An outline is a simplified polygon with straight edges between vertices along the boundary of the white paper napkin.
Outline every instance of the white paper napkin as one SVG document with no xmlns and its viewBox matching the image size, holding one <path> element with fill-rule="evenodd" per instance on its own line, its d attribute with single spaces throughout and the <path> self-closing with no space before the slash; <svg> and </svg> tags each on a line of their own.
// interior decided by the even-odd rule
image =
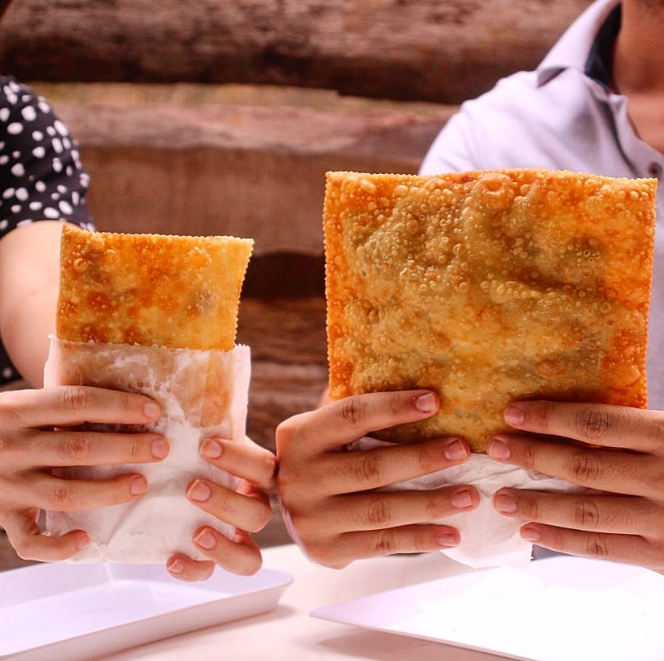
<svg viewBox="0 0 664 661">
<path fill-rule="evenodd" d="M 461 542 L 457 547 L 443 550 L 444 554 L 454 560 L 474 568 L 501 566 L 511 566 L 516 567 L 526 565 L 531 560 L 532 544 L 520 538 L 519 528 L 526 522 L 522 519 L 500 515 L 493 506 L 493 495 L 500 489 L 506 487 L 556 492 L 581 492 L 585 490 L 564 480 L 553 478 L 515 466 L 496 462 L 486 455 L 472 454 L 466 462 L 425 476 L 391 485 L 383 490 L 431 490 L 454 485 L 473 485 L 480 493 L 480 504 L 473 510 L 456 514 L 430 523 L 450 525 L 458 529 L 461 535 Z M 367 450 L 392 444 L 365 436 L 349 446 L 349 450 Z"/>
<path fill-rule="evenodd" d="M 163 434 L 169 441 L 171 451 L 165 460 L 155 463 L 69 468 L 63 471 L 63 477 L 96 479 L 136 472 L 145 475 L 149 486 L 145 495 L 130 503 L 78 512 L 46 512 L 47 534 L 60 535 L 74 529 L 84 529 L 89 533 L 92 543 L 69 561 L 76 562 L 117 562 L 141 564 L 162 563 L 176 551 L 198 560 L 207 559 L 192 543 L 193 532 L 200 526 L 209 526 L 230 538 L 236 533 L 233 527 L 206 513 L 188 501 L 185 494 L 188 483 L 195 478 L 204 478 L 230 489 L 235 489 L 239 480 L 199 457 L 199 446 L 204 439 L 214 436 L 244 443 L 250 366 L 250 351 L 248 346 L 238 346 L 231 352 L 213 352 L 120 345 L 69 343 L 52 338 L 45 374 L 45 385 L 81 383 L 129 390 L 153 397 L 162 406 L 163 416 L 149 430 Z M 215 412 L 224 409 L 223 417 L 209 411 L 210 397 L 223 398 L 214 402 Z M 76 374 L 79 369 L 91 370 L 79 379 Z M 101 372 L 94 378 L 95 367 Z"/>
</svg>

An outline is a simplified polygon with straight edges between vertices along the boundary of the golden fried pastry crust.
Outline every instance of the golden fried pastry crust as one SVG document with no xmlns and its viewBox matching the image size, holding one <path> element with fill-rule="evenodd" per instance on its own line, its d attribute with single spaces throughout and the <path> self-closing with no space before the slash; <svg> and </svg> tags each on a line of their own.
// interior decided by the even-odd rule
<svg viewBox="0 0 664 661">
<path fill-rule="evenodd" d="M 76 342 L 122 343 L 205 350 L 231 350 L 235 342 L 240 291 L 253 244 L 252 240 L 229 237 L 196 237 L 130 234 L 93 233 L 64 225 L 62 234 L 60 288 L 56 329 L 58 338 Z"/>
<path fill-rule="evenodd" d="M 466 437 L 475 452 L 484 452 L 492 436 L 507 429 L 501 413 L 510 402 L 520 399 L 597 402 L 638 407 L 647 406 L 645 362 L 656 206 L 656 179 L 616 179 L 564 171 L 509 170 L 457 173 L 437 176 L 381 175 L 341 172 L 328 173 L 324 214 L 328 347 L 331 399 L 359 393 L 428 387 L 441 395 L 441 411 L 429 420 L 381 431 L 377 437 L 400 442 L 451 435 Z"/>
</svg>

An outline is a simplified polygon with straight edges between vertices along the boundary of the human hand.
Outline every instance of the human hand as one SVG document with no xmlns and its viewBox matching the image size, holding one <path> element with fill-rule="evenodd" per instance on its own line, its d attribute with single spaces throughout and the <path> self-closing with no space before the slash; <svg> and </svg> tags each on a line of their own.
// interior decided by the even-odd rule
<svg viewBox="0 0 664 661">
<path fill-rule="evenodd" d="M 459 533 L 453 527 L 426 523 L 478 506 L 479 496 L 474 488 L 466 486 L 448 487 L 436 490 L 379 492 L 375 490 L 393 483 L 425 475 L 466 461 L 470 451 L 468 444 L 459 438 L 434 439 L 411 444 L 353 452 L 345 451 L 347 445 L 373 431 L 429 417 L 438 410 L 439 400 L 434 393 L 420 390 L 359 395 L 325 405 L 314 411 L 294 416 L 281 424 L 276 431 L 278 466 L 277 487 L 298 541 L 312 560 L 329 567 L 342 568 L 357 559 L 396 553 L 414 553 L 452 547 L 459 543 Z"/>
<path fill-rule="evenodd" d="M 133 473 L 101 480 L 67 479 L 52 474 L 55 468 L 90 465 L 157 462 L 165 458 L 169 451 L 168 443 L 160 434 L 80 431 L 77 427 L 87 422 L 94 423 L 144 425 L 155 421 L 160 415 L 160 408 L 153 400 L 141 395 L 85 386 L 63 386 L 32 390 L 9 391 L 0 393 L 0 524 L 5 528 L 10 542 L 20 557 L 33 560 L 56 561 L 72 557 L 91 542 L 85 530 L 74 530 L 57 537 L 43 535 L 37 523 L 40 509 L 60 511 L 86 510 L 126 502 L 140 498 L 147 488 L 147 481 L 141 474 Z"/>
<path fill-rule="evenodd" d="M 664 574 L 664 412 L 603 405 L 535 401 L 515 403 L 505 411 L 505 421 L 520 433 L 499 434 L 488 446 L 488 454 L 497 461 L 516 465 L 596 490 L 602 493 L 564 494 L 502 488 L 494 497 L 494 505 L 499 513 L 529 521 L 521 529 L 522 538 L 544 547 L 565 553 L 639 565 Z M 595 446 L 581 445 L 578 441 Z"/>
<path fill-rule="evenodd" d="M 188 485 L 186 494 L 190 501 L 204 511 L 236 527 L 235 539 L 230 540 L 212 528 L 207 526 L 199 528 L 193 533 L 193 541 L 197 548 L 211 560 L 205 561 L 196 561 L 183 554 L 176 554 L 167 560 L 167 568 L 172 575 L 180 580 L 193 581 L 207 580 L 217 565 L 230 572 L 242 575 L 252 575 L 260 569 L 262 562 L 260 550 L 250 535 L 259 531 L 269 522 L 271 514 L 269 494 L 273 487 L 276 468 L 276 456 L 247 439 L 246 445 L 219 439 L 206 439 L 200 447 L 201 456 L 217 467 L 242 479 L 236 492 L 207 480 L 200 479 L 194 480 Z"/>
</svg>

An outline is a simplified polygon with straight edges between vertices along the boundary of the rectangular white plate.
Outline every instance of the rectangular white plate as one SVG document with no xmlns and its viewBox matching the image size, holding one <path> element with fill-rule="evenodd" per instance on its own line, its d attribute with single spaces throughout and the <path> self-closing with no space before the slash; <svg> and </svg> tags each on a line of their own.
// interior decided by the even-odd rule
<svg viewBox="0 0 664 661">
<path fill-rule="evenodd" d="M 533 562 L 525 569 L 502 568 L 477 571 L 416 585 L 314 610 L 311 616 L 381 631 L 403 634 L 478 652 L 477 660 L 486 659 L 486 653 L 526 661 L 664 661 L 664 576 L 635 567 L 571 557 L 558 557 Z"/>
<path fill-rule="evenodd" d="M 63 659 L 75 661 L 113 652 L 190 631 L 266 612 L 275 607 L 287 586 L 292 582 L 292 575 L 266 568 L 250 578 L 235 576 L 218 569 L 208 581 L 200 583 L 185 583 L 171 578 L 163 566 L 108 564 L 80 565 L 55 563 L 32 566 L 0 573 L 0 660 L 37 661 Z"/>
</svg>

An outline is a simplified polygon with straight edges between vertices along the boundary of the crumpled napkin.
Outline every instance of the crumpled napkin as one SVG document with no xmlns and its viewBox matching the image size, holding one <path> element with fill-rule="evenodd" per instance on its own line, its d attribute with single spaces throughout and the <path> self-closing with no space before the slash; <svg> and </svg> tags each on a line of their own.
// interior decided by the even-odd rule
<svg viewBox="0 0 664 661">
<path fill-rule="evenodd" d="M 383 490 L 431 490 L 448 486 L 466 484 L 475 486 L 480 495 L 480 503 L 474 510 L 459 513 L 431 523 L 451 525 L 460 531 L 461 541 L 457 547 L 441 551 L 454 560 L 474 568 L 501 566 L 519 567 L 530 563 L 533 545 L 520 537 L 519 529 L 526 522 L 518 518 L 501 515 L 493 506 L 493 495 L 503 487 L 555 492 L 583 492 L 587 490 L 560 479 L 551 477 L 515 466 L 498 463 L 486 455 L 473 453 L 466 462 L 434 473 L 388 486 Z M 365 436 L 347 447 L 351 451 L 366 450 L 392 445 L 386 442 Z"/>
<path fill-rule="evenodd" d="M 63 512 L 47 511 L 46 516 L 47 534 L 60 535 L 74 529 L 84 529 L 89 533 L 92 543 L 69 561 L 76 562 L 118 562 L 139 564 L 164 563 L 170 555 L 178 551 L 198 560 L 207 559 L 192 543 L 192 534 L 197 527 L 208 525 L 231 539 L 235 533 L 234 527 L 204 512 L 187 500 L 185 493 L 187 484 L 196 477 L 208 479 L 230 489 L 237 488 L 238 479 L 208 463 L 199 454 L 199 446 L 204 439 L 214 436 L 244 443 L 250 368 L 250 351 L 248 346 L 237 346 L 230 352 L 71 342 L 51 338 L 50 352 L 45 369 L 45 385 L 67 385 L 82 384 L 141 393 L 154 398 L 162 407 L 163 415 L 156 423 L 140 428 L 164 434 L 171 445 L 167 459 L 157 463 L 112 465 L 58 469 L 58 475 L 71 478 L 96 479 L 134 472 L 142 473 L 148 481 L 148 490 L 141 498 L 129 503 L 86 511 Z M 94 430 L 111 429 L 107 426 L 94 425 Z"/>
</svg>

